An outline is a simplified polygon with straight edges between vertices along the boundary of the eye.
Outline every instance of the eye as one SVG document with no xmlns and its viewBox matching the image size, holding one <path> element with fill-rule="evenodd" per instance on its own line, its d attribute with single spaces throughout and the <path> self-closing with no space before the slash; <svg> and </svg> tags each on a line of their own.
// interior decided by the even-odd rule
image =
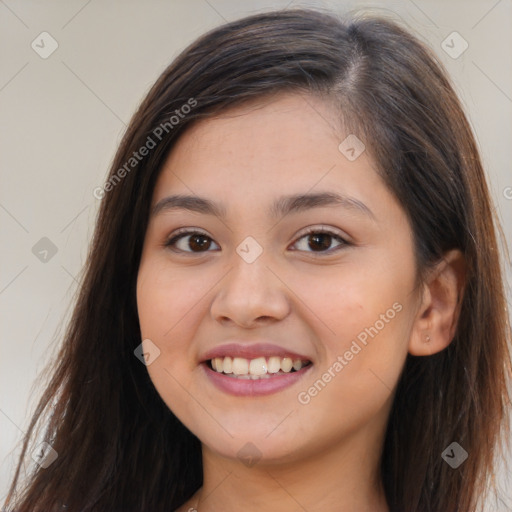
<svg viewBox="0 0 512 512">
<path fill-rule="evenodd" d="M 311 227 L 302 235 L 294 245 L 300 245 L 301 240 L 307 240 L 299 250 L 316 253 L 331 253 L 351 244 L 347 241 L 336 232 L 323 228 L 315 227 Z M 212 247 L 213 239 L 202 231 L 183 228 L 182 230 L 178 230 L 164 245 L 175 252 L 181 252 L 196 253 L 207 252 Z M 333 241 L 338 241 L 338 245 L 333 248 L 330 247 Z"/>
<path fill-rule="evenodd" d="M 185 252 L 194 253 L 207 252 L 213 241 L 206 233 L 196 230 L 188 230 L 184 229 L 179 231 L 165 243 L 165 246 L 176 252 Z M 193 249 L 188 251 L 187 247 Z M 177 246 L 181 242 L 181 247 Z M 187 243 L 187 238 L 189 239 Z"/>
<path fill-rule="evenodd" d="M 294 245 L 299 245 L 299 242 L 304 239 L 308 241 L 302 245 L 303 248 L 298 250 L 305 250 L 305 252 L 322 253 L 331 253 L 341 249 L 342 247 L 350 245 L 348 242 L 337 233 L 333 231 L 324 228 L 312 227 L 307 230 L 298 240 Z M 330 246 L 334 239 L 338 241 L 340 245 L 330 248 Z M 311 251 L 306 250 L 305 247 L 312 249 Z"/>
</svg>

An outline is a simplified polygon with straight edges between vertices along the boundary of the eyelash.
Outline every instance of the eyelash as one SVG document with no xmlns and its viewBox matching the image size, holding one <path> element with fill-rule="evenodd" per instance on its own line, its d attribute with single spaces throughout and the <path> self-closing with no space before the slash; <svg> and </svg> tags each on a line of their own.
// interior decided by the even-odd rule
<svg viewBox="0 0 512 512">
<path fill-rule="evenodd" d="M 341 243 L 339 246 L 325 251 L 306 251 L 316 256 L 320 256 L 336 252 L 344 247 L 352 245 L 337 233 L 329 229 L 314 227 L 309 227 L 307 231 L 301 234 L 297 241 L 312 234 L 324 234 L 329 235 Z M 201 254 L 212 251 L 207 250 L 205 251 L 184 251 L 180 249 L 172 248 L 179 240 L 191 235 L 201 235 L 213 241 L 208 234 L 198 229 L 181 228 L 172 235 L 164 245 L 174 252 L 193 254 Z"/>
</svg>

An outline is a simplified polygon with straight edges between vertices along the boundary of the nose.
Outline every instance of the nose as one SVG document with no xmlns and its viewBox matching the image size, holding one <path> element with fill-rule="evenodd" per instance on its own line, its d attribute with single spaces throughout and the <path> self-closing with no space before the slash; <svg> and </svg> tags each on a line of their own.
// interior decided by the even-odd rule
<svg viewBox="0 0 512 512">
<path fill-rule="evenodd" d="M 235 254 L 233 266 L 219 285 L 218 292 L 214 297 L 210 309 L 212 318 L 219 323 L 226 324 L 232 323 L 245 328 L 251 328 L 281 320 L 287 317 L 290 311 L 290 305 L 287 287 L 274 270 L 270 269 L 266 264 L 262 255 L 253 263 L 248 263 Z"/>
</svg>

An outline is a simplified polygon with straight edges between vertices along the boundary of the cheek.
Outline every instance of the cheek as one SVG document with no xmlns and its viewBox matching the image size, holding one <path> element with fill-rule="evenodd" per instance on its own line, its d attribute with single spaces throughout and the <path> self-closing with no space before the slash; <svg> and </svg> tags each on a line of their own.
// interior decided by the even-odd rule
<svg viewBox="0 0 512 512">
<path fill-rule="evenodd" d="M 299 272 L 294 276 L 288 274 L 287 279 L 297 296 L 301 298 L 309 311 L 310 322 L 318 327 L 319 331 L 326 336 L 325 342 L 331 350 L 340 350 L 357 335 L 376 323 L 379 331 L 390 330 L 389 326 L 397 323 L 394 318 L 399 316 L 393 306 L 397 302 L 402 305 L 410 286 L 407 268 L 402 273 L 388 266 L 381 270 L 382 266 L 374 262 L 361 262 L 353 260 L 333 268 L 328 271 L 321 269 L 315 273 Z M 384 315 L 385 329 L 383 327 L 380 315 Z"/>
<path fill-rule="evenodd" d="M 315 385 L 321 392 L 312 391 L 316 402 L 327 410 L 332 410 L 332 404 L 336 402 L 362 414 L 380 408 L 389 397 L 402 369 L 406 356 L 411 317 L 413 308 L 409 307 L 410 293 L 413 281 L 413 266 L 406 263 L 380 265 L 376 262 L 354 262 L 353 266 L 348 264 L 330 273 L 329 278 L 302 279 L 297 281 L 297 295 L 307 297 L 307 305 L 317 319 L 313 321 L 319 328 L 316 334 L 321 334 L 322 350 L 321 367 L 315 375 L 316 380 L 320 376 L 321 382 L 309 382 L 308 386 Z M 339 414 L 346 414 L 347 408 Z"/>
<path fill-rule="evenodd" d="M 171 269 L 164 263 L 152 263 L 148 261 L 140 267 L 137 283 L 137 303 L 139 319 L 143 336 L 159 338 L 162 342 L 168 337 L 173 337 L 173 332 L 182 321 L 193 312 L 194 307 L 199 304 L 204 294 L 205 284 L 198 272 L 184 272 Z"/>
<path fill-rule="evenodd" d="M 190 341 L 194 338 L 199 321 L 198 317 L 205 288 L 204 278 L 201 283 L 197 272 L 181 272 L 169 269 L 165 262 L 151 262 L 149 260 L 140 267 L 137 283 L 137 305 L 142 339 L 150 339 L 160 349 L 160 355 L 147 369 L 156 388 L 166 403 L 170 406 L 170 397 L 180 397 L 191 378 L 191 371 L 197 368 L 196 354 Z"/>
<path fill-rule="evenodd" d="M 142 339 L 150 339 L 160 349 L 160 355 L 146 367 L 154 386 L 167 406 L 181 417 L 188 414 L 190 400 L 185 390 L 189 388 L 193 379 L 193 370 L 197 368 L 194 354 L 190 343 L 198 322 L 197 316 L 201 298 L 204 294 L 204 281 L 202 287 L 196 274 L 195 283 L 193 273 L 187 275 L 175 270 L 171 272 L 166 263 L 148 259 L 141 264 L 137 281 L 137 305 Z"/>
</svg>

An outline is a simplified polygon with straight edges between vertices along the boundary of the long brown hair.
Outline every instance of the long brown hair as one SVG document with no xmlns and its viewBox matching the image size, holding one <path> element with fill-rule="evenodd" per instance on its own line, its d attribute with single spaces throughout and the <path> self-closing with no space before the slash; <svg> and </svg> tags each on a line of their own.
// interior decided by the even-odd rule
<svg viewBox="0 0 512 512">
<path fill-rule="evenodd" d="M 425 45 L 395 23 L 380 17 L 359 16 L 344 20 L 335 15 L 310 8 L 269 12 L 247 17 L 212 30 L 185 49 L 158 79 L 131 120 L 110 171 L 77 301 L 49 382 L 28 429 L 19 462 L 5 506 L 20 512 L 81 511 L 169 511 L 181 506 L 202 484 L 201 442 L 182 425 L 157 394 L 144 365 L 133 354 L 141 342 L 136 303 L 136 281 L 153 189 L 161 167 L 177 139 L 191 123 L 255 98 L 286 91 L 317 95 L 336 104 L 345 125 L 360 134 L 377 164 L 381 176 L 407 214 L 413 229 L 419 278 L 450 249 L 459 248 L 466 258 L 467 274 L 456 335 L 451 344 L 438 354 L 422 357 L 408 356 L 398 384 L 386 434 L 381 469 L 388 504 L 392 512 L 466 512 L 475 510 L 478 501 L 488 487 L 498 444 L 509 430 L 507 379 L 511 377 L 510 335 L 493 212 L 482 165 L 471 129 L 445 71 Z M 59 455 L 46 470 L 36 466 L 17 493 L 22 467 L 38 425 L 44 425 L 44 438 Z M 440 455 L 455 440 L 470 456 L 455 470 Z M 142 146 L 150 146 L 148 137 L 154 142 L 146 156 L 130 161 Z"/>
</svg>

